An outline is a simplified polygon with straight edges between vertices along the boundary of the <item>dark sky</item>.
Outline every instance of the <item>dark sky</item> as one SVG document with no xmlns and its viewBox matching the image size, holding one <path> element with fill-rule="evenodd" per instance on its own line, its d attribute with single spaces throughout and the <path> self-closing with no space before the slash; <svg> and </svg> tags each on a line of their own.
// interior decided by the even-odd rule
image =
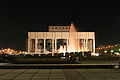
<svg viewBox="0 0 120 80">
<path fill-rule="evenodd" d="M 71 20 L 75 25 L 78 31 L 95 31 L 96 33 L 96 45 L 103 44 L 112 44 L 119 43 L 120 39 L 120 15 L 120 5 L 114 2 L 105 2 L 102 0 L 97 0 L 93 2 L 89 2 L 87 1 L 83 2 L 69 1 L 70 2 L 60 1 L 58 0 L 54 1 L 48 0 L 50 1 L 38 2 L 32 2 L 28 3 L 18 2 L 4 2 L 0 4 L 0 48 L 4 47 L 8 47 L 16 49 L 25 50 L 26 44 L 27 32 L 30 31 L 48 31 L 48 26 L 51 25 L 70 25 Z"/>
</svg>

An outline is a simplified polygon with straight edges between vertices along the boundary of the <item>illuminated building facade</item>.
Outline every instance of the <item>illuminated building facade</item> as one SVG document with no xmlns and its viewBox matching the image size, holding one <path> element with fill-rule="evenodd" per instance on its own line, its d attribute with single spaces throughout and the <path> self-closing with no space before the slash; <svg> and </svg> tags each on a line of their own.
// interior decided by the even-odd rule
<svg viewBox="0 0 120 80">
<path fill-rule="evenodd" d="M 64 46 L 65 48 L 66 49 L 67 49 L 69 44 L 70 44 L 69 41 L 69 37 L 70 33 L 69 30 L 70 30 L 70 26 L 49 26 L 49 32 L 28 32 L 28 53 L 39 53 L 37 54 L 44 53 L 57 53 L 60 47 L 60 45 Z M 73 32 L 76 34 L 75 38 L 76 36 L 76 41 L 77 41 L 80 43 L 75 46 L 79 46 L 80 49 L 79 52 L 88 51 L 95 53 L 95 32 Z"/>
</svg>

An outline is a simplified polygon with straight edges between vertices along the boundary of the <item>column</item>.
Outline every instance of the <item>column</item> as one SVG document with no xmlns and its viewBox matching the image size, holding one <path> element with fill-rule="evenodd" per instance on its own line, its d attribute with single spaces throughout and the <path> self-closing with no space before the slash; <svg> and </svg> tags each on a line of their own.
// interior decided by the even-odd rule
<svg viewBox="0 0 120 80">
<path fill-rule="evenodd" d="M 67 52 L 68 50 L 68 38 L 67 40 Z"/>
<path fill-rule="evenodd" d="M 55 52 L 54 45 L 54 32 L 52 32 L 52 55 L 53 57 Z"/>
<path fill-rule="evenodd" d="M 30 53 L 30 45 L 31 47 L 30 43 L 30 39 L 28 37 L 28 46 L 27 44 L 28 48 L 28 53 Z"/>
<path fill-rule="evenodd" d="M 37 47 L 38 39 L 36 37 L 35 42 L 35 53 L 37 53 Z"/>
<path fill-rule="evenodd" d="M 86 39 L 86 48 L 88 51 L 88 39 Z"/>
<path fill-rule="evenodd" d="M 54 56 L 54 39 L 52 39 L 52 56 Z"/>
<path fill-rule="evenodd" d="M 29 31 L 28 34 L 28 45 L 27 43 L 28 49 L 28 53 L 30 53 L 30 48 L 31 46 L 30 41 L 31 35 Z"/>
<path fill-rule="evenodd" d="M 93 53 L 95 53 L 95 34 L 94 32 L 93 44 Z"/>
<path fill-rule="evenodd" d="M 84 41 L 84 46 L 83 51 L 84 51 L 86 46 L 85 43 L 85 38 Z"/>
<path fill-rule="evenodd" d="M 44 53 L 46 53 L 46 39 L 44 39 Z"/>
<path fill-rule="evenodd" d="M 37 45 L 38 41 L 37 37 L 37 33 L 36 31 L 35 38 L 35 53 L 37 53 Z"/>
<path fill-rule="evenodd" d="M 57 39 L 55 39 L 55 52 L 56 54 L 57 43 L 56 45 L 57 40 L 56 42 Z"/>
<path fill-rule="evenodd" d="M 87 48 L 87 39 L 85 39 L 85 51 Z"/>
</svg>

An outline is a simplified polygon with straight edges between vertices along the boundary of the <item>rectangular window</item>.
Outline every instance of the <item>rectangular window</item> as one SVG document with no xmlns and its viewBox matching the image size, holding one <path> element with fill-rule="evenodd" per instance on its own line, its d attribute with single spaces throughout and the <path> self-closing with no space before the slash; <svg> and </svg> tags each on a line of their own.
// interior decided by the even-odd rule
<svg viewBox="0 0 120 80">
<path fill-rule="evenodd" d="M 38 52 L 44 52 L 44 39 L 38 39 L 37 48 L 38 48 Z"/>
<path fill-rule="evenodd" d="M 52 52 L 52 39 L 46 39 L 46 45 L 45 46 L 47 51 Z"/>
<path fill-rule="evenodd" d="M 35 52 L 35 39 L 32 39 L 30 40 L 31 46 L 30 52 Z"/>
<path fill-rule="evenodd" d="M 84 49 L 84 39 L 80 39 L 80 49 Z"/>
<path fill-rule="evenodd" d="M 88 47 L 89 51 L 93 52 L 93 39 L 88 39 Z"/>
</svg>

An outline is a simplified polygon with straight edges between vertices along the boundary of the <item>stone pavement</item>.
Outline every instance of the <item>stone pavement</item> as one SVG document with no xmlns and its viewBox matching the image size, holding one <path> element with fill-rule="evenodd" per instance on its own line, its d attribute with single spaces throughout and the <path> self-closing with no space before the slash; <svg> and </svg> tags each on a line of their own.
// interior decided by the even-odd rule
<svg viewBox="0 0 120 80">
<path fill-rule="evenodd" d="M 120 80 L 120 69 L 0 69 L 0 80 Z"/>
</svg>

